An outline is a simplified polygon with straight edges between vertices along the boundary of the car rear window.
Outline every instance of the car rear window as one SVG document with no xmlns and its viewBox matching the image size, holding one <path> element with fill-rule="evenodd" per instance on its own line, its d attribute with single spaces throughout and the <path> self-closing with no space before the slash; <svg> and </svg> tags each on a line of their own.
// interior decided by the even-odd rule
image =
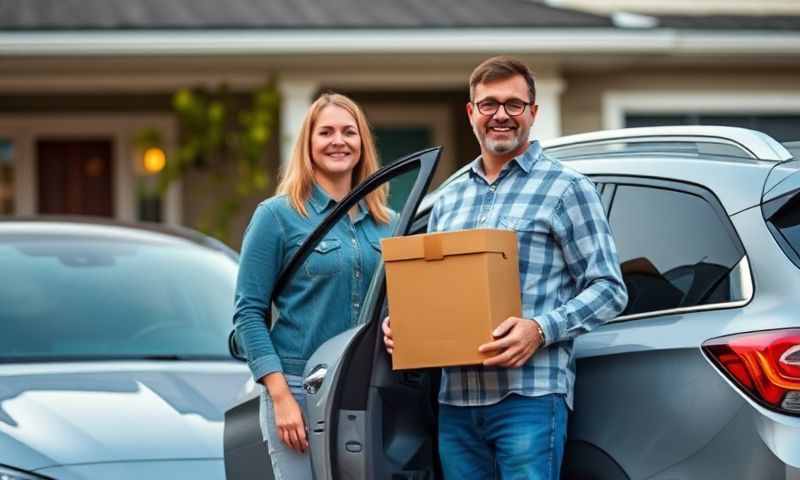
<svg viewBox="0 0 800 480">
<path fill-rule="evenodd" d="M 37 236 L 0 236 L 0 258 L 4 280 L 0 289 L 0 357 L 6 361 L 91 359 L 96 358 L 144 358 L 152 356 L 230 357 L 225 340 L 231 321 L 236 270 L 236 263 L 226 255 L 188 243 L 176 242 L 153 243 L 89 237 Z"/>
<path fill-rule="evenodd" d="M 800 191 L 793 193 L 792 196 L 769 220 L 784 240 L 787 247 L 792 249 L 792 252 L 787 252 L 787 254 L 792 253 L 796 256 L 800 256 Z"/>
</svg>

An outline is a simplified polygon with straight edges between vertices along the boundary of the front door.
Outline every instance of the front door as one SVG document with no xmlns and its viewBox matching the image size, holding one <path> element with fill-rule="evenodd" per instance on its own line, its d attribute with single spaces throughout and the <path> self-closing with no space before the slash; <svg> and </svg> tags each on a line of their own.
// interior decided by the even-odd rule
<svg viewBox="0 0 800 480">
<path fill-rule="evenodd" d="M 410 151 L 419 151 L 425 149 L 433 143 L 431 129 L 425 126 L 411 127 L 382 127 L 378 126 L 373 129 L 376 140 L 376 145 L 382 165 L 386 165 Z M 390 207 L 399 211 L 403 206 L 403 202 L 410 192 L 413 185 L 414 178 L 407 176 L 407 178 L 399 179 L 392 182 L 391 189 Z"/>
<path fill-rule="evenodd" d="M 106 217 L 113 217 L 112 154 L 112 142 L 108 140 L 39 140 L 36 145 L 38 188 L 38 213 L 43 214 L 76 215 L 88 215 Z"/>
</svg>

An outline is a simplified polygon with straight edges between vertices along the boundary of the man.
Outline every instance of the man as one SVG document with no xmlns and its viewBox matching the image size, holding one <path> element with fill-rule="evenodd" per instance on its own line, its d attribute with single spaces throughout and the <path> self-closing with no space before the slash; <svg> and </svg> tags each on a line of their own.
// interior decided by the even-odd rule
<svg viewBox="0 0 800 480">
<path fill-rule="evenodd" d="M 533 74 L 522 62 L 506 57 L 493 57 L 480 64 L 470 76 L 470 101 L 465 108 L 482 152 L 467 174 L 448 185 L 433 207 L 429 222 L 429 232 L 477 228 L 499 228 L 516 230 L 518 238 L 523 318 L 508 318 L 492 332 L 494 340 L 478 348 L 491 356 L 482 365 L 443 369 L 440 394 L 439 437 L 441 461 L 446 479 L 491 478 L 498 474 L 503 479 L 558 479 L 566 435 L 567 407 L 571 408 L 575 373 L 573 338 L 619 315 L 627 301 L 616 251 L 600 199 L 593 184 L 584 176 L 545 156 L 538 141 L 527 141 L 538 111 Z M 391 353 L 393 346 L 388 317 L 383 325 L 387 350 Z"/>
</svg>

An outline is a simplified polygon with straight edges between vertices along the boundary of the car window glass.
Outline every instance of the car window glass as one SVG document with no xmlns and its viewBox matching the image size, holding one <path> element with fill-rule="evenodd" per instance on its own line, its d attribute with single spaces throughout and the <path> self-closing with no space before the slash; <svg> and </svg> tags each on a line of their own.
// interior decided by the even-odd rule
<svg viewBox="0 0 800 480">
<path fill-rule="evenodd" d="M 709 203 L 700 196 L 671 190 L 629 185 L 618 185 L 610 215 L 610 223 L 618 249 L 623 275 L 629 294 L 629 301 L 624 315 L 740 300 L 743 294 L 734 272 L 743 255 L 726 226 Z"/>
<path fill-rule="evenodd" d="M 165 355 L 231 358 L 222 339 L 229 329 L 236 271 L 236 261 L 223 254 L 182 242 L 143 242 L 92 237 L 53 235 L 7 236 L 0 239 L 0 263 L 7 281 L 0 292 L 0 357 L 11 360 L 37 359 L 52 360 L 93 357 L 141 357 Z"/>
<path fill-rule="evenodd" d="M 779 210 L 770 220 L 775 227 L 777 227 L 781 234 L 786 240 L 795 252 L 800 256 L 800 194 L 795 193 L 792 199 Z"/>
</svg>

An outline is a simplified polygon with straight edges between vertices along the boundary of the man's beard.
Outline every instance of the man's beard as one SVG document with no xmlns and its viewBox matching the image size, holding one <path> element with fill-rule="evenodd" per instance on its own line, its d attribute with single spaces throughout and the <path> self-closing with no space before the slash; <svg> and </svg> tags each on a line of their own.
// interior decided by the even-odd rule
<svg viewBox="0 0 800 480">
<path fill-rule="evenodd" d="M 484 145 L 486 149 L 496 154 L 504 154 L 514 150 L 518 148 L 520 144 L 520 141 L 518 137 L 513 137 L 512 139 L 499 141 L 491 139 L 484 137 Z"/>
<path fill-rule="evenodd" d="M 519 135 L 507 140 L 498 140 L 490 139 L 487 132 L 484 136 L 479 135 L 477 127 L 473 126 L 473 130 L 483 147 L 494 154 L 501 155 L 516 150 L 521 144 L 521 140 Z M 515 126 L 512 128 L 519 128 L 519 126 Z"/>
</svg>

